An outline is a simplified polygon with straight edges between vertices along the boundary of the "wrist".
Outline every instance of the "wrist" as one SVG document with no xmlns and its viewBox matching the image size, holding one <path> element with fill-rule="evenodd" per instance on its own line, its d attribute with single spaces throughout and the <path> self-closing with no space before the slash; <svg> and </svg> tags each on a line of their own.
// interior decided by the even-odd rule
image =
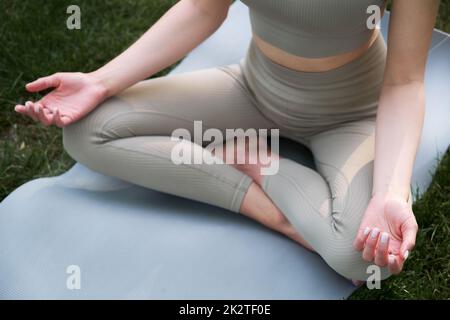
<svg viewBox="0 0 450 320">
<path fill-rule="evenodd" d="M 384 191 L 376 191 L 372 193 L 372 199 L 376 199 L 385 202 L 390 200 L 394 200 L 404 202 L 409 202 L 410 200 L 410 196 L 411 196 L 410 192 L 406 192 L 398 190 L 388 190 Z"/>
<path fill-rule="evenodd" d="M 115 89 L 114 91 L 113 86 L 109 80 L 108 82 L 108 77 L 106 76 L 98 70 L 86 74 L 91 78 L 91 79 L 94 83 L 103 99 L 106 99 L 116 94 Z"/>
</svg>

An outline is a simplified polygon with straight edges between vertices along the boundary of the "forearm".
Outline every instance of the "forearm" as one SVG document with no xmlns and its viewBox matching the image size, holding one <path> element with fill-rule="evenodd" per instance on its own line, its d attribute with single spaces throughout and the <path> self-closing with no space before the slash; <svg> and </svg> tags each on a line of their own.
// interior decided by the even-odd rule
<svg viewBox="0 0 450 320">
<path fill-rule="evenodd" d="M 379 195 L 384 196 L 388 194 L 402 197 L 406 200 L 409 197 L 411 177 L 417 150 L 420 140 L 423 124 L 425 104 L 424 85 L 422 81 L 414 81 L 404 84 L 384 85 L 380 98 L 376 124 L 375 157 L 374 170 L 373 195 Z"/>
<path fill-rule="evenodd" d="M 182 0 L 175 5 L 136 42 L 121 54 L 103 67 L 90 74 L 104 85 L 107 91 L 107 96 L 111 96 L 136 83 L 151 76 L 178 61 L 215 31 L 225 19 L 227 8 L 223 7 L 225 2 L 215 6 L 208 4 L 207 0 Z"/>
</svg>

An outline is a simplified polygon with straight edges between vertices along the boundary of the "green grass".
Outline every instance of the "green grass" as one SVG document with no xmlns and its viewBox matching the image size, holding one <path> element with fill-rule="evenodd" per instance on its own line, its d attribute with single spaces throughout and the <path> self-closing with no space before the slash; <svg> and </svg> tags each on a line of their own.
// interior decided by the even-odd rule
<svg viewBox="0 0 450 320">
<path fill-rule="evenodd" d="M 78 31 L 69 31 L 66 27 L 66 8 L 74 2 L 67 0 L 26 0 L 22 1 L 10 0 L 1 0 L 0 9 L 0 99 L 0 201 L 16 188 L 31 179 L 40 177 L 57 175 L 67 170 L 74 162 L 62 149 L 61 130 L 56 127 L 46 128 L 35 123 L 30 119 L 14 113 L 13 106 L 39 96 L 25 93 L 24 85 L 38 77 L 47 75 L 60 71 L 78 71 L 85 72 L 94 70 L 120 53 L 133 42 L 173 4 L 176 0 L 109 0 L 95 1 L 81 0 L 76 2 L 82 8 L 82 29 Z M 160 75 L 169 70 L 164 70 Z"/>
<path fill-rule="evenodd" d="M 70 31 L 66 29 L 66 8 L 74 2 L 67 0 L 40 0 L 1 0 L 0 9 L 0 102 L 0 201 L 15 189 L 27 181 L 41 177 L 54 176 L 64 172 L 75 163 L 62 148 L 61 130 L 55 127 L 46 128 L 25 117 L 15 114 L 12 106 L 40 96 L 27 94 L 23 88 L 26 83 L 38 77 L 61 71 L 92 71 L 118 54 L 135 40 L 173 4 L 176 0 L 108 0 L 96 1 L 80 0 L 76 2 L 82 9 L 82 31 Z M 449 299 L 450 277 L 449 266 L 450 158 L 450 151 L 446 151 L 429 190 L 414 206 L 414 211 L 421 227 L 416 248 L 407 263 L 405 271 L 400 275 L 383 282 L 381 290 L 358 289 L 350 299 L 411 299 Z M 442 0 L 437 27 L 450 33 L 450 0 Z M 166 74 L 167 69 L 155 76 Z"/>
</svg>

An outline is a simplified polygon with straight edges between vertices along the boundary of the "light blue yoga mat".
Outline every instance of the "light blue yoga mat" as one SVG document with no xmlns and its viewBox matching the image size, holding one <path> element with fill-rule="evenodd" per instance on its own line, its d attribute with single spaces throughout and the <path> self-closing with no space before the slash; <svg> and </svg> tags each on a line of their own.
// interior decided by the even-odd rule
<svg viewBox="0 0 450 320">
<path fill-rule="evenodd" d="M 163 194 L 96 173 L 76 163 L 72 169 L 59 177 L 39 179 L 21 186 L 0 204 L 0 299 L 257 299 L 340 299 L 348 297 L 355 288 L 325 264 L 319 256 L 304 249 L 292 241 L 242 216 L 218 208 Z M 450 92 L 448 87 L 450 78 L 450 41 L 447 34 L 436 31 L 434 35 L 427 72 L 427 104 L 426 119 L 422 141 L 415 165 L 413 183 L 423 191 L 428 186 L 438 153 L 445 151 L 450 141 L 448 121 L 450 117 Z M 176 73 L 237 62 L 244 56 L 251 36 L 247 8 L 240 2 L 232 6 L 228 20 L 217 32 L 194 51 L 173 71 Z M 295 143 L 284 141 L 281 150 L 283 154 L 312 167 L 312 160 L 309 151 Z M 386 15 L 382 25 L 385 36 L 388 20 Z"/>
</svg>

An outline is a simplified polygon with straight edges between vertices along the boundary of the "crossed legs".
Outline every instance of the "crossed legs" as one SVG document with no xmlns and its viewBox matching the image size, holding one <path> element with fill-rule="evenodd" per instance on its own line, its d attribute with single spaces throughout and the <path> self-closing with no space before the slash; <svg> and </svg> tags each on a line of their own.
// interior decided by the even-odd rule
<svg viewBox="0 0 450 320">
<path fill-rule="evenodd" d="M 251 93 L 246 88 L 238 64 L 226 67 L 210 69 L 144 81 L 126 90 L 118 96 L 106 101 L 83 119 L 63 129 L 63 141 L 66 151 L 77 161 L 96 171 L 153 189 L 240 212 L 314 250 L 335 270 L 348 278 L 365 280 L 367 263 L 362 261 L 361 254 L 353 249 L 352 242 L 371 194 L 374 121 L 370 120 L 352 123 L 314 136 L 309 142 L 318 168 L 317 172 L 287 159 L 280 159 L 280 171 L 272 176 L 259 177 L 258 166 L 234 166 L 219 164 L 174 164 L 171 157 L 173 148 L 177 142 L 170 137 L 174 129 L 184 128 L 193 133 L 193 121 L 203 121 L 203 128 L 215 128 L 223 132 L 230 128 L 272 129 L 276 126 L 256 109 Z M 189 141 L 185 141 L 192 149 L 205 147 Z"/>
</svg>

